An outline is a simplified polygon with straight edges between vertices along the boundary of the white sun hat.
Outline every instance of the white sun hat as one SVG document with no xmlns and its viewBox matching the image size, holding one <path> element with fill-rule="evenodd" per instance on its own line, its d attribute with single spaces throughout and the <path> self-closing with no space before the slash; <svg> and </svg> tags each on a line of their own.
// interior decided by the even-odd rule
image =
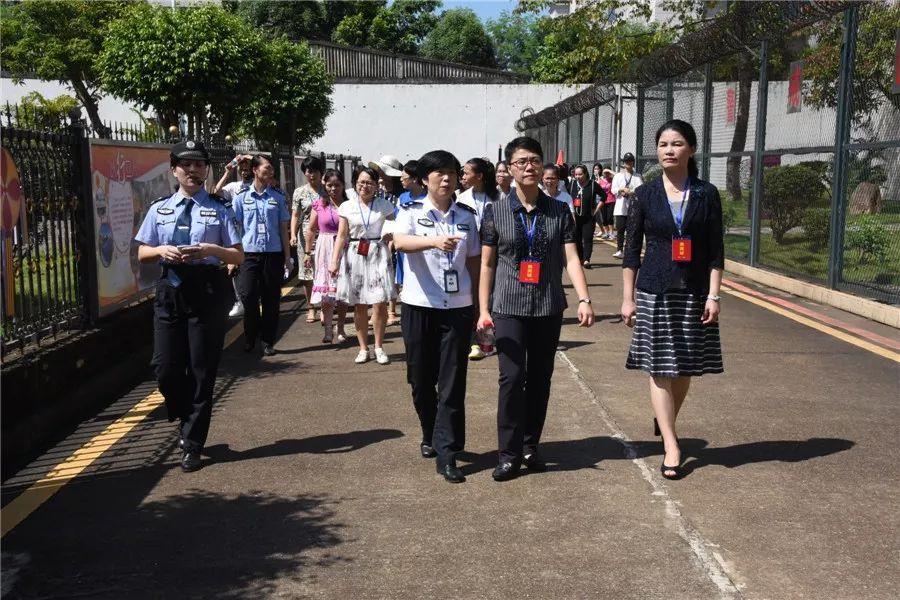
<svg viewBox="0 0 900 600">
<path fill-rule="evenodd" d="M 399 159 L 391 155 L 384 155 L 377 161 L 370 161 L 367 166 L 382 172 L 386 175 L 392 177 L 398 177 L 402 175 L 402 171 L 403 165 Z"/>
</svg>

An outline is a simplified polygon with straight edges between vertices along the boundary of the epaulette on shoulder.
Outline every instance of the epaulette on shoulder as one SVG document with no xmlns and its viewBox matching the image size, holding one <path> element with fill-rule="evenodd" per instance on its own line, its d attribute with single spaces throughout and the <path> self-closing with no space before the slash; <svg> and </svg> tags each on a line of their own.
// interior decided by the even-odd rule
<svg viewBox="0 0 900 600">
<path fill-rule="evenodd" d="M 276 192 L 282 195 L 283 196 L 285 196 L 285 192 L 278 187 L 276 186 L 271 186 L 271 189 Z"/>
<path fill-rule="evenodd" d="M 477 213 L 476 209 L 464 203 L 458 202 L 455 204 L 460 208 L 477 215 Z"/>
<path fill-rule="evenodd" d="M 407 209 L 417 206 L 422 206 L 423 202 L 418 199 L 411 199 L 398 205 L 402 208 Z"/>
<path fill-rule="evenodd" d="M 210 193 L 209 198 L 221 204 L 226 204 L 227 200 L 221 196 L 217 195 L 219 194 Z"/>
<path fill-rule="evenodd" d="M 170 195 L 168 196 L 162 196 L 158 198 L 150 203 L 152 205 L 159 202 L 169 199 L 172 196 Z"/>
</svg>

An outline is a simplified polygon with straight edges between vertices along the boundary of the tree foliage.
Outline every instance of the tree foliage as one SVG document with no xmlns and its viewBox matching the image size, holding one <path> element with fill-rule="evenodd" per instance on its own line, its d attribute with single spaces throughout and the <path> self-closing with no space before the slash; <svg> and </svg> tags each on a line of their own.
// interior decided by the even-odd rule
<svg viewBox="0 0 900 600">
<path fill-rule="evenodd" d="M 123 12 L 128 3 L 102 0 L 62 0 L 51 2 L 36 0 L 27 1 L 4 7 L 3 17 L 0 21 L 0 36 L 2 43 L 0 54 L 4 68 L 18 80 L 33 76 L 46 80 L 56 80 L 68 85 L 88 114 L 92 127 L 99 132 L 104 131 L 97 107 L 100 80 L 99 73 L 95 66 L 95 59 L 102 46 L 106 24 L 115 19 Z"/>
<path fill-rule="evenodd" d="M 323 61 L 311 53 L 306 43 L 293 43 L 285 39 L 277 39 L 264 46 L 263 70 L 272 75 L 257 92 L 248 97 L 250 101 L 240 112 L 240 126 L 258 141 L 293 146 L 306 144 L 323 135 L 325 121 L 332 109 L 331 94 L 333 90 L 333 79 L 327 72 Z"/>
<path fill-rule="evenodd" d="M 325 22 L 326 4 L 316 0 L 295 0 L 288 2 L 274 2 L 270 0 L 245 0 L 238 2 L 230 2 L 224 6 L 257 27 L 264 29 L 270 34 L 283 35 L 293 40 L 314 39 L 328 39 L 330 35 Z"/>
<path fill-rule="evenodd" d="M 345 15 L 332 34 L 333 41 L 347 45 L 372 47 L 376 49 L 403 54 L 417 54 L 424 37 L 435 25 L 437 18 L 434 12 L 442 3 L 438 0 L 396 0 L 389 5 L 383 2 L 360 2 L 358 9 Z"/>
<path fill-rule="evenodd" d="M 543 39 L 540 27 L 540 19 L 535 15 L 504 11 L 496 20 L 489 20 L 486 25 L 487 32 L 494 44 L 496 55 L 496 61 L 499 68 L 522 74 L 529 75 L 533 64 L 538 60 Z"/>
<path fill-rule="evenodd" d="M 181 114 L 192 116 L 190 123 L 210 118 L 209 127 L 227 130 L 233 123 L 236 109 L 246 102 L 246 96 L 262 83 L 265 72 L 260 68 L 263 36 L 243 19 L 212 5 L 175 10 L 141 3 L 131 6 L 121 19 L 111 23 L 98 62 L 105 90 L 125 100 L 137 103 L 145 110 L 153 109 L 169 124 L 177 122 L 177 116 Z"/>
<path fill-rule="evenodd" d="M 763 176 L 764 188 L 761 205 L 763 210 L 769 215 L 769 223 L 772 230 L 774 240 L 780 245 L 784 242 L 785 234 L 791 229 L 800 225 L 807 210 L 824 201 L 827 196 L 827 191 L 819 174 L 815 169 L 803 164 L 785 166 L 776 166 L 766 169 Z"/>
<path fill-rule="evenodd" d="M 430 58 L 463 63 L 485 67 L 497 67 L 493 44 L 475 13 L 468 9 L 454 9 L 443 12 L 435 27 L 429 33 L 422 46 L 422 54 Z"/>
<path fill-rule="evenodd" d="M 80 104 L 76 98 L 68 95 L 60 95 L 51 99 L 45 97 L 36 90 L 23 96 L 17 105 L 14 115 L 16 126 L 25 129 L 50 130 L 57 130 L 68 121 L 69 116 L 73 110 L 77 110 Z"/>
<path fill-rule="evenodd" d="M 859 25 L 853 86 L 853 120 L 860 125 L 869 125 L 871 120 L 887 101 L 900 111 L 900 96 L 891 93 L 894 71 L 895 31 L 900 27 L 900 3 L 879 0 L 861 6 L 859 10 Z M 804 97 L 813 107 L 837 107 L 840 56 L 843 34 L 843 14 L 839 13 L 820 26 L 816 42 L 805 52 L 804 77 L 809 84 Z"/>
</svg>

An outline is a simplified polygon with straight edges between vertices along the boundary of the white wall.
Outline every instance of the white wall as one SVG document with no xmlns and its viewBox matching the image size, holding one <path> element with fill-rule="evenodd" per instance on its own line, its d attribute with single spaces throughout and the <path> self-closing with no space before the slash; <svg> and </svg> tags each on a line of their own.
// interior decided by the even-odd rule
<svg viewBox="0 0 900 600">
<path fill-rule="evenodd" d="M 21 85 L 15 85 L 11 79 L 4 78 L 0 80 L 0 101 L 5 109 L 5 103 L 18 104 L 23 97 L 32 92 L 36 91 L 48 99 L 52 99 L 60 95 L 67 95 L 75 98 L 75 94 L 64 85 L 54 81 L 45 81 L 34 79 L 25 79 Z M 99 104 L 99 113 L 102 120 L 118 122 L 131 125 L 138 125 L 142 122 L 136 113 L 131 110 L 137 106 L 125 103 L 114 97 L 102 98 Z M 83 117 L 87 119 L 86 111 L 82 110 Z"/>
<path fill-rule="evenodd" d="M 333 95 L 334 111 L 327 121 L 325 135 L 311 144 L 312 148 L 331 153 L 360 155 L 366 160 L 374 160 L 385 154 L 395 155 L 403 162 L 414 159 L 431 150 L 444 149 L 453 153 L 462 162 L 474 157 L 485 156 L 496 161 L 498 148 L 517 135 L 514 125 L 524 108 L 531 108 L 536 112 L 581 90 L 584 86 L 567 87 L 562 85 L 436 84 L 403 85 L 393 84 L 337 84 Z"/>
</svg>

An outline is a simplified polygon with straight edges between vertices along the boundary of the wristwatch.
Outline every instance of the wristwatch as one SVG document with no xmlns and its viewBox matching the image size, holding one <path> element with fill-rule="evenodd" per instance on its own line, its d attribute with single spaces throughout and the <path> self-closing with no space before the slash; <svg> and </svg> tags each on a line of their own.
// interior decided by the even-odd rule
<svg viewBox="0 0 900 600">
<path fill-rule="evenodd" d="M 588 298 L 581 298 L 580 300 L 579 298 L 579 303 L 585 303 L 589 305 L 591 304 L 591 300 Z"/>
<path fill-rule="evenodd" d="M 716 302 L 720 302 L 721 298 L 719 295 L 708 295 L 707 298 L 708 300 L 712 300 Z"/>
</svg>

